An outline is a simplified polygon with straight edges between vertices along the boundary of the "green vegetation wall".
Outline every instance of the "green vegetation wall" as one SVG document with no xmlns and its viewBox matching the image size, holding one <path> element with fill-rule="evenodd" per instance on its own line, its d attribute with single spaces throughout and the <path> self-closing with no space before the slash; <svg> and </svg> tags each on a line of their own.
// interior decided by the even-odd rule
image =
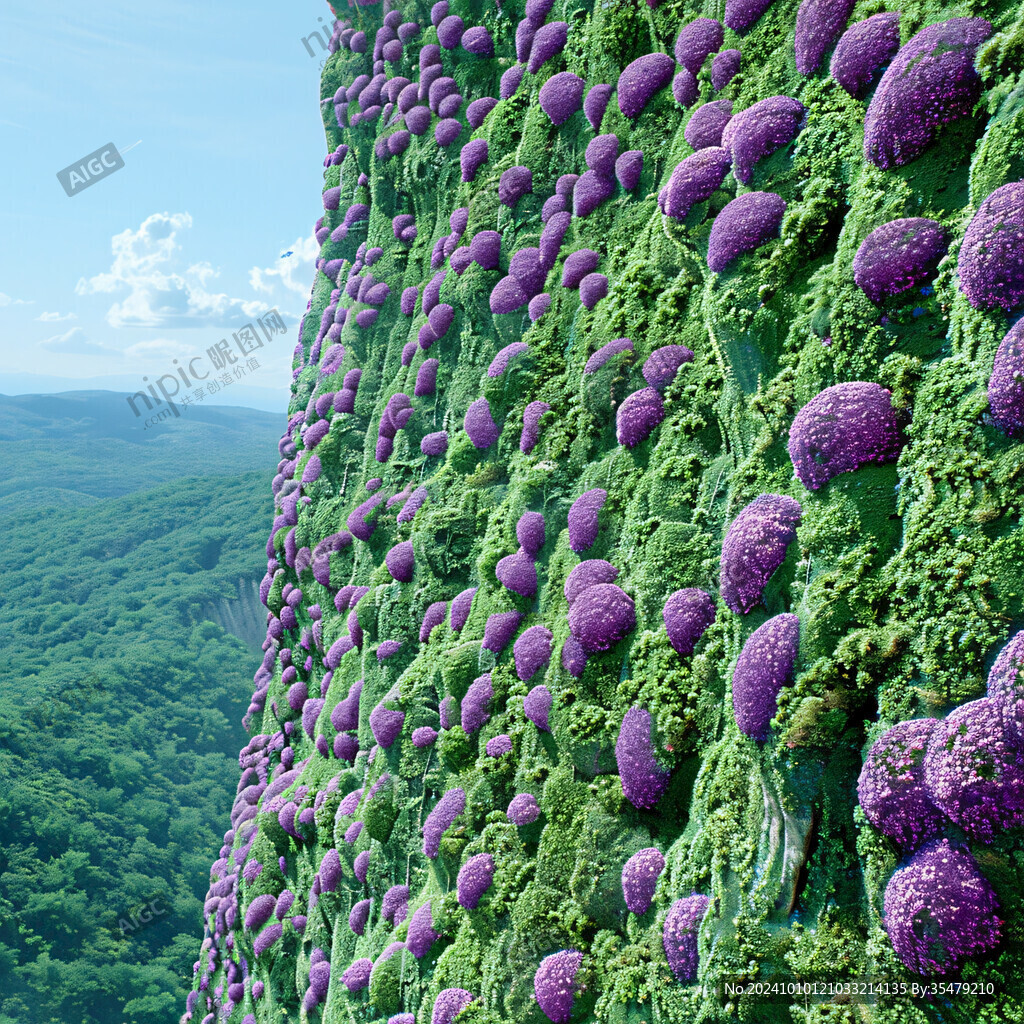
<svg viewBox="0 0 1024 1024">
<path fill-rule="evenodd" d="M 320 93 L 328 147 L 317 275 L 297 346 L 262 596 L 271 612 L 228 837 L 212 872 L 203 944 L 185 1019 L 392 1024 L 773 1021 L 1018 1021 L 1024 1018 L 1024 750 L 1022 500 L 1024 233 L 1024 22 L 1012 3 L 912 3 L 889 15 L 879 0 L 728 0 L 727 4 L 631 0 L 456 0 L 340 9 Z"/>
</svg>

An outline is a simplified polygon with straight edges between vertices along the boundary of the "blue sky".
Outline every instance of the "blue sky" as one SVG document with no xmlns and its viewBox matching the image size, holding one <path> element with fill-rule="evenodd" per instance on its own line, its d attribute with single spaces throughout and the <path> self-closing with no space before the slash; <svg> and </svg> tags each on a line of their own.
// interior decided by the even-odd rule
<svg viewBox="0 0 1024 1024">
<path fill-rule="evenodd" d="M 316 249 L 311 230 L 319 214 L 326 146 L 318 108 L 320 68 L 326 54 L 311 56 L 302 40 L 333 20 L 324 0 L 170 1 L 155 6 L 120 0 L 105 0 L 63 11 L 25 0 L 7 0 L 0 37 L 0 149 L 5 155 L 0 172 L 0 339 L 0 391 L 7 394 L 93 388 L 132 391 L 200 355 L 207 365 L 206 350 L 272 306 L 284 313 L 290 331 L 264 347 L 259 368 L 220 392 L 215 404 L 238 404 L 285 412 L 297 320 L 306 308 Z M 69 199 L 55 174 L 109 142 L 123 152 L 124 167 Z"/>
</svg>

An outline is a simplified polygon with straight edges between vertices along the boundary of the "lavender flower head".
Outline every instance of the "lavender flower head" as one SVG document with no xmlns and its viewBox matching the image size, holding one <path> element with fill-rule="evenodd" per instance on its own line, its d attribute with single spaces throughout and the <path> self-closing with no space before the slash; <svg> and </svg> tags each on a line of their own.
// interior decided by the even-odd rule
<svg viewBox="0 0 1024 1024">
<path fill-rule="evenodd" d="M 518 164 L 506 170 L 499 180 L 499 202 L 511 208 L 525 195 L 533 191 L 532 174 L 530 168 Z"/>
<path fill-rule="evenodd" d="M 1000 186 L 984 200 L 969 224 L 959 251 L 958 270 L 961 289 L 974 308 L 1014 310 L 1024 299 L 1024 182 L 1019 181 Z"/>
<path fill-rule="evenodd" d="M 533 36 L 528 63 L 528 69 L 531 74 L 536 74 L 545 63 L 564 49 L 568 38 L 568 26 L 566 22 L 553 22 L 539 27 Z"/>
<path fill-rule="evenodd" d="M 628 859 L 622 870 L 622 884 L 623 894 L 628 910 L 637 915 L 645 914 L 652 903 L 658 880 L 665 867 L 665 858 L 658 849 L 651 847 L 639 851 Z"/>
<path fill-rule="evenodd" d="M 783 564 L 789 544 L 796 538 L 796 529 L 802 518 L 802 507 L 793 499 L 782 495 L 762 494 L 740 512 L 730 527 L 722 547 L 720 578 L 720 587 L 723 600 L 732 611 L 745 615 L 762 600 L 764 589 L 772 575 Z"/>
<path fill-rule="evenodd" d="M 390 747 L 400 735 L 405 718 L 405 712 L 389 710 L 382 701 L 374 708 L 369 717 L 369 723 L 375 739 L 380 746 L 386 749 Z"/>
<path fill-rule="evenodd" d="M 369 851 L 364 850 L 357 855 L 353 863 L 353 871 L 357 879 L 361 884 L 365 884 L 367 877 L 369 865 L 370 855 Z"/>
<path fill-rule="evenodd" d="M 399 582 L 412 582 L 415 562 L 412 541 L 404 541 L 392 547 L 385 556 L 385 563 L 392 578 Z"/>
<path fill-rule="evenodd" d="M 516 552 L 499 560 L 495 569 L 495 574 L 498 581 L 509 590 L 521 596 L 529 598 L 536 594 L 538 584 L 536 568 L 532 558 L 521 549 Z"/>
<path fill-rule="evenodd" d="M 531 793 L 516 795 L 509 804 L 506 814 L 508 821 L 517 826 L 522 826 L 530 824 L 540 816 L 540 809 L 535 798 Z"/>
<path fill-rule="evenodd" d="M 596 487 L 584 493 L 575 501 L 568 512 L 567 520 L 570 548 L 577 553 L 581 553 L 591 547 L 596 542 L 599 526 L 599 512 L 603 507 L 607 498 L 607 491 Z"/>
<path fill-rule="evenodd" d="M 724 31 L 720 22 L 711 18 L 702 17 L 690 22 L 681 29 L 676 40 L 674 52 L 677 63 L 689 71 L 693 76 L 697 76 L 709 55 L 718 52 L 724 41 Z"/>
<path fill-rule="evenodd" d="M 501 376 L 514 358 L 529 351 L 529 345 L 524 342 L 513 342 L 500 350 L 495 356 L 487 370 L 487 377 L 496 378 Z"/>
<path fill-rule="evenodd" d="M 937 721 L 927 718 L 902 721 L 888 730 L 874 742 L 863 765 L 858 781 L 858 800 L 869 822 L 905 850 L 913 850 L 939 832 L 943 825 L 943 817 L 927 793 L 924 777 L 924 759 L 928 743 Z"/>
<path fill-rule="evenodd" d="M 682 221 L 694 206 L 708 199 L 723 183 L 732 161 L 730 154 L 725 147 L 708 147 L 698 151 L 680 162 L 673 171 L 668 182 L 658 195 L 658 207 L 664 215 Z"/>
<path fill-rule="evenodd" d="M 410 920 L 407 934 L 406 945 L 408 949 L 416 959 L 423 959 L 439 936 L 433 928 L 431 902 L 427 901 L 415 911 Z"/>
<path fill-rule="evenodd" d="M 754 250 L 778 235 L 786 204 L 776 193 L 755 191 L 744 194 L 729 202 L 714 220 L 709 239 L 707 262 L 710 269 L 718 274 L 740 255 Z"/>
<path fill-rule="evenodd" d="M 987 696 L 1001 703 L 1004 711 L 1004 725 L 1015 744 L 1024 750 L 1024 680 L 1021 673 L 1024 668 L 1024 631 L 1013 636 L 996 658 L 987 680 Z"/>
<path fill-rule="evenodd" d="M 1002 921 L 997 915 L 999 906 L 991 886 L 978 869 L 975 859 L 968 850 L 953 846 L 948 839 L 936 839 L 919 850 L 907 864 L 894 872 L 885 890 L 883 923 L 895 951 L 906 968 L 919 975 L 944 975 L 958 970 L 965 960 L 993 949 L 1000 942 Z"/>
<path fill-rule="evenodd" d="M 500 758 L 512 752 L 512 745 L 511 738 L 506 734 L 501 734 L 487 741 L 485 748 L 485 752 L 488 757 L 495 758 Z"/>
<path fill-rule="evenodd" d="M 948 238 L 945 229 L 936 221 L 925 218 L 901 218 L 882 225 L 871 232 L 859 247 L 853 262 L 853 279 L 872 302 L 878 303 L 888 297 L 899 294 L 932 280 L 938 265 L 948 246 Z"/>
<path fill-rule="evenodd" d="M 641 56 L 627 65 L 620 75 L 617 84 L 617 100 L 620 110 L 627 118 L 634 119 L 639 116 L 657 91 L 669 85 L 676 70 L 676 62 L 665 53 L 655 52 Z"/>
<path fill-rule="evenodd" d="M 844 32 L 834 50 L 830 64 L 831 77 L 853 98 L 862 98 L 876 81 L 884 67 L 890 63 L 900 48 L 899 12 L 883 11 L 853 25 Z"/>
<path fill-rule="evenodd" d="M 777 712 L 777 699 L 781 689 L 791 681 L 799 640 L 799 618 L 792 614 L 783 614 L 772 617 L 751 634 L 740 653 L 732 678 L 733 715 L 741 732 L 761 742 L 767 740 L 771 721 Z"/>
<path fill-rule="evenodd" d="M 691 655 L 700 639 L 716 618 L 715 602 L 707 592 L 696 588 L 688 588 L 674 592 L 667 600 L 663 609 L 663 618 L 669 640 L 674 650 L 681 656 Z"/>
<path fill-rule="evenodd" d="M 955 18 L 923 28 L 901 48 L 884 74 L 865 115 L 864 158 L 884 170 L 904 165 L 915 159 L 930 145 L 941 126 L 970 114 L 981 93 L 982 83 L 974 65 L 977 47 L 994 33 L 992 25 L 982 18 Z"/>
<path fill-rule="evenodd" d="M 425 435 L 421 442 L 421 452 L 429 457 L 436 457 L 442 455 L 447 451 L 448 445 L 448 435 L 446 431 L 439 431 Z"/>
<path fill-rule="evenodd" d="M 583 79 L 571 72 L 564 71 L 550 77 L 541 87 L 538 98 L 541 108 L 555 126 L 560 126 L 579 110 L 582 104 L 586 84 Z"/>
<path fill-rule="evenodd" d="M 723 130 L 722 146 L 731 156 L 734 177 L 743 184 L 750 184 L 755 164 L 794 141 L 803 125 L 807 111 L 803 104 L 789 96 L 777 95 L 761 100 L 732 117 Z"/>
<path fill-rule="evenodd" d="M 453 632 L 461 632 L 468 618 L 472 602 L 478 588 L 473 587 L 463 591 L 451 602 L 450 627 Z"/>
<path fill-rule="evenodd" d="M 563 266 L 562 285 L 567 288 L 578 288 L 583 279 L 589 274 L 595 271 L 600 261 L 600 256 L 596 251 L 589 249 L 581 249 L 573 252 L 566 259 Z"/>
<path fill-rule="evenodd" d="M 349 992 L 354 994 L 366 988 L 369 984 L 373 961 L 367 958 L 360 958 L 353 962 L 342 975 L 342 982 Z"/>
<path fill-rule="evenodd" d="M 899 458 L 902 443 L 889 391 L 872 382 L 850 382 L 827 387 L 798 412 L 791 427 L 788 449 L 797 476 L 809 490 L 817 490 L 837 475 L 855 470 L 872 462 L 883 463 Z"/>
<path fill-rule="evenodd" d="M 844 30 L 855 5 L 855 0 L 803 0 L 797 12 L 795 36 L 795 61 L 797 72 L 805 77 L 816 73 L 827 50 L 835 44 Z"/>
<path fill-rule="evenodd" d="M 696 979 L 699 962 L 698 947 L 698 934 L 701 923 L 710 905 L 709 897 L 697 894 L 673 902 L 665 921 L 663 931 L 663 946 L 670 969 L 677 980 L 683 983 L 690 983 Z"/>
<path fill-rule="evenodd" d="M 459 871 L 457 879 L 457 895 L 459 904 L 469 910 L 476 909 L 482 897 L 492 884 L 495 868 L 493 857 L 488 853 L 481 853 L 469 858 Z"/>
<path fill-rule="evenodd" d="M 727 49 L 721 51 L 713 57 L 711 72 L 711 80 L 714 91 L 719 92 L 728 85 L 738 72 L 742 61 L 741 51 L 737 49 Z"/>
<path fill-rule="evenodd" d="M 438 856 L 441 839 L 444 833 L 465 810 L 466 800 L 465 790 L 454 787 L 446 792 L 431 811 L 423 825 L 424 842 L 423 847 L 424 855 L 430 859 L 434 859 Z"/>
<path fill-rule="evenodd" d="M 513 651 L 517 675 L 525 683 L 549 663 L 552 649 L 552 633 L 545 626 L 537 624 L 526 629 L 515 642 Z M 531 717 L 528 711 L 526 717 Z"/>
<path fill-rule="evenodd" d="M 599 131 L 604 114 L 611 96 L 612 90 L 611 86 L 607 84 L 596 84 L 588 91 L 583 105 L 584 113 L 592 128 L 595 132 Z"/>
<path fill-rule="evenodd" d="M 461 703 L 461 722 L 463 730 L 470 735 L 482 727 L 490 719 L 489 705 L 493 695 L 493 687 L 490 673 L 478 677 L 469 687 L 466 694 Z"/>
<path fill-rule="evenodd" d="M 655 758 L 651 735 L 651 715 L 638 707 L 632 707 L 624 717 L 616 743 L 615 754 L 624 794 L 635 807 L 643 809 L 651 808 L 657 803 L 668 784 L 670 773 L 659 765 Z"/>
<path fill-rule="evenodd" d="M 486 623 L 482 648 L 492 651 L 496 655 L 500 655 L 509 644 L 518 629 L 522 619 L 522 614 L 516 610 L 504 613 L 495 613 L 489 616 Z"/>
<path fill-rule="evenodd" d="M 431 746 L 437 740 L 438 731 L 429 726 L 420 726 L 415 729 L 412 734 L 412 741 L 414 746 L 419 749 L 425 748 Z"/>
<path fill-rule="evenodd" d="M 363 935 L 368 919 L 371 905 L 370 899 L 364 899 L 356 903 L 353 907 L 348 920 L 350 929 L 357 935 Z"/>
<path fill-rule="evenodd" d="M 1006 729 L 1003 701 L 986 697 L 959 706 L 944 720 L 936 723 L 930 737 L 924 761 L 924 778 L 930 799 L 943 813 L 972 837 L 991 843 L 997 832 L 1024 825 L 1024 753 Z"/>
<path fill-rule="evenodd" d="M 568 619 L 571 633 L 587 654 L 608 650 L 629 634 L 636 625 L 635 605 L 632 599 L 614 583 L 595 585 L 584 590 L 569 610 Z"/>
<path fill-rule="evenodd" d="M 447 603 L 444 601 L 437 601 L 428 606 L 421 624 L 419 638 L 421 643 L 426 643 L 433 629 L 443 623 L 446 616 L 447 608 Z"/>
<path fill-rule="evenodd" d="M 501 432 L 500 427 L 494 422 L 487 398 L 479 398 L 470 405 L 465 415 L 464 426 L 474 447 L 480 450 L 486 450 L 498 440 Z"/>
<path fill-rule="evenodd" d="M 401 884 L 397 884 L 390 887 L 385 893 L 381 902 L 381 918 L 387 922 L 397 924 L 404 920 L 405 914 L 401 912 L 407 907 L 410 894 L 410 890 L 408 886 Z"/>
<path fill-rule="evenodd" d="M 466 990 L 461 988 L 448 988 L 441 991 L 435 1001 L 431 1018 L 431 1024 L 453 1024 L 457 1016 L 474 1001 L 474 996 Z"/>
<path fill-rule="evenodd" d="M 552 1024 L 569 1024 L 576 992 L 575 979 L 583 960 L 583 953 L 569 948 L 550 955 L 542 960 L 535 974 L 534 981 L 534 993 L 539 1007 Z"/>
<path fill-rule="evenodd" d="M 617 157 L 615 164 L 615 175 L 621 187 L 627 191 L 633 191 L 639 184 L 643 168 L 643 154 L 641 150 L 628 150 Z"/>
<path fill-rule="evenodd" d="M 686 363 L 694 361 L 694 354 L 687 346 L 677 344 L 663 346 L 653 351 L 643 365 L 642 374 L 645 380 L 651 387 L 663 392 L 673 383 L 681 366 Z"/>
<path fill-rule="evenodd" d="M 662 421 L 665 414 L 662 397 L 655 388 L 647 387 L 632 393 L 620 404 L 616 414 L 616 432 L 619 443 L 632 448 L 646 440 Z"/>
<path fill-rule="evenodd" d="M 523 426 L 520 441 L 520 451 L 528 455 L 536 445 L 539 439 L 539 422 L 544 413 L 550 410 L 550 404 L 539 401 L 533 401 L 526 406 L 523 416 Z"/>
</svg>

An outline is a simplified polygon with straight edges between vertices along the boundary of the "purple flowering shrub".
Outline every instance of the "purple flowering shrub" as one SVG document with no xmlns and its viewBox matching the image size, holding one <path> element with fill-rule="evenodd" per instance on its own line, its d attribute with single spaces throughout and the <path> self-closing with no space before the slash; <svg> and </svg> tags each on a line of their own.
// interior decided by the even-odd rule
<svg viewBox="0 0 1024 1024">
<path fill-rule="evenodd" d="M 727 151 L 732 162 L 733 173 L 738 182 L 745 184 L 751 183 L 755 164 L 796 140 L 808 113 L 804 105 L 792 97 L 777 95 L 761 100 L 733 116 L 723 130 L 722 147 Z"/>
<path fill-rule="evenodd" d="M 581 108 L 586 85 L 584 80 L 571 72 L 565 71 L 552 76 L 541 87 L 538 98 L 541 108 L 555 126 L 560 126 Z"/>
<path fill-rule="evenodd" d="M 538 1005 L 547 1018 L 554 1024 L 568 1024 L 571 1017 L 576 991 L 575 979 L 583 960 L 583 953 L 568 948 L 552 954 L 542 960 L 534 976 L 533 990 Z"/>
<path fill-rule="evenodd" d="M 653 847 L 643 849 L 632 855 L 626 862 L 622 870 L 622 891 L 628 911 L 638 915 L 646 913 L 652 903 L 658 880 L 665 867 L 665 858 L 658 849 Z"/>
<path fill-rule="evenodd" d="M 878 79 L 883 68 L 889 64 L 898 51 L 900 45 L 899 12 L 883 11 L 851 26 L 842 34 L 833 53 L 830 64 L 831 77 L 848 93 L 855 98 L 861 98 Z"/>
<path fill-rule="evenodd" d="M 1024 182 L 1018 181 L 998 187 L 982 202 L 967 228 L 959 250 L 958 267 L 960 287 L 972 306 L 979 309 L 1001 308 L 1008 311 L 1018 307 L 1024 299 Z"/>
<path fill-rule="evenodd" d="M 658 207 L 664 215 L 682 221 L 694 206 L 708 199 L 723 183 L 732 163 L 730 152 L 724 147 L 705 147 L 680 162 L 673 171 L 667 183 L 658 194 Z"/>
<path fill-rule="evenodd" d="M 617 101 L 621 111 L 627 118 L 636 119 L 659 90 L 669 85 L 676 70 L 676 62 L 666 54 L 656 52 L 644 55 L 631 62 L 620 74 L 616 88 Z"/>
<path fill-rule="evenodd" d="M 869 382 L 851 382 L 832 386 L 821 392 L 798 412 L 792 423 L 788 448 L 797 476 L 808 489 L 816 491 L 837 475 L 855 470 L 872 462 L 882 463 L 898 459 L 902 445 L 899 429 L 888 391 L 877 384 Z"/>
<path fill-rule="evenodd" d="M 795 614 L 781 614 L 770 619 L 752 633 L 745 643 L 737 661 L 732 680 L 732 692 L 734 716 L 740 731 L 758 741 L 767 741 L 771 721 L 777 711 L 777 699 L 780 692 L 791 680 L 799 642 L 799 619 Z"/>
<path fill-rule="evenodd" d="M 457 896 L 459 904 L 466 909 L 471 910 L 476 909 L 480 900 L 492 884 L 495 871 L 495 864 L 492 855 L 488 853 L 480 853 L 469 858 L 461 868 L 457 877 Z"/>
<path fill-rule="evenodd" d="M 698 945 L 698 932 L 702 921 L 710 905 L 710 898 L 697 893 L 688 897 L 676 900 L 672 905 L 666 917 L 663 928 L 663 948 L 672 974 L 681 983 L 690 983 L 696 979 L 699 962 Z"/>
<path fill-rule="evenodd" d="M 714 599 L 706 592 L 696 588 L 689 588 L 676 591 L 666 600 L 663 610 L 663 619 L 669 640 L 674 650 L 681 656 L 691 656 L 699 640 L 716 619 L 716 609 Z"/>
<path fill-rule="evenodd" d="M 657 803 L 668 784 L 670 773 L 659 765 L 656 759 L 651 734 L 651 717 L 649 712 L 634 706 L 624 716 L 615 746 L 615 755 L 624 794 L 636 808 L 649 809 Z"/>
<path fill-rule="evenodd" d="M 709 238 L 707 262 L 709 269 L 715 272 L 721 272 L 740 255 L 753 251 L 778 234 L 786 204 L 777 194 L 769 192 L 749 192 L 741 195 L 727 204 L 714 220 Z"/>
<path fill-rule="evenodd" d="M 525 696 L 523 702 L 524 714 L 538 729 L 545 732 L 549 731 L 549 716 L 553 701 L 552 693 L 543 685 L 537 685 Z"/>
<path fill-rule="evenodd" d="M 844 30 L 855 5 L 855 0 L 803 0 L 797 12 L 795 35 L 795 62 L 797 71 L 805 77 L 817 71 L 825 54 L 836 42 Z"/>
<path fill-rule="evenodd" d="M 603 507 L 607 498 L 607 492 L 599 488 L 588 490 L 575 500 L 568 513 L 567 520 L 570 546 L 574 552 L 580 553 L 590 548 L 596 542 L 599 526 L 599 512 Z"/>
<path fill-rule="evenodd" d="M 517 826 L 522 826 L 530 824 L 540 816 L 540 810 L 535 797 L 531 794 L 516 794 L 509 804 L 506 814 L 508 821 Z"/>
<path fill-rule="evenodd" d="M 517 675 L 525 683 L 549 663 L 552 649 L 552 632 L 540 624 L 529 627 L 517 638 L 513 650 Z M 527 711 L 527 717 L 531 717 L 529 711 Z"/>
<path fill-rule="evenodd" d="M 882 225 L 872 231 L 858 249 L 853 262 L 853 279 L 872 302 L 879 303 L 885 298 L 905 292 L 933 279 L 938 265 L 948 246 L 948 237 L 944 228 L 936 222 L 925 218 L 902 218 Z"/>
<path fill-rule="evenodd" d="M 423 825 L 423 852 L 426 857 L 434 859 L 438 856 L 441 839 L 444 833 L 465 809 L 467 796 L 462 788 L 453 788 L 446 792 L 431 811 Z"/>
</svg>

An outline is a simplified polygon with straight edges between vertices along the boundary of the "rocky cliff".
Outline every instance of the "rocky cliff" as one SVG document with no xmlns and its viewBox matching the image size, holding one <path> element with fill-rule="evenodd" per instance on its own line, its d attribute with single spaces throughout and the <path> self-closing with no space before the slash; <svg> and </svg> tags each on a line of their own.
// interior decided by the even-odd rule
<svg viewBox="0 0 1024 1024">
<path fill-rule="evenodd" d="M 1024 22 L 1011 2 L 916 2 L 889 13 L 876 0 L 646 0 L 446 0 L 340 8 L 320 93 L 328 146 L 317 274 L 299 335 L 261 597 L 270 611 L 230 829 L 212 871 L 204 938 L 185 1019 L 395 1024 L 770 1021 L 1004 1021 L 1024 1019 L 1024 709 L 1022 617 L 1024 368 Z"/>
</svg>

